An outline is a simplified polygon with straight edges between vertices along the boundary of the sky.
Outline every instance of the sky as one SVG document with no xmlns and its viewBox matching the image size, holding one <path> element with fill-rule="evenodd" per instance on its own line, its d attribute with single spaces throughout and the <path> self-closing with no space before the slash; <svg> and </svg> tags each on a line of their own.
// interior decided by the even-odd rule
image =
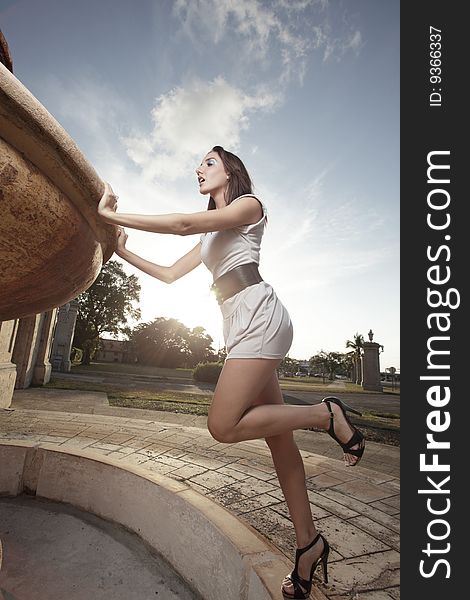
<svg viewBox="0 0 470 600">
<path fill-rule="evenodd" d="M 213 145 L 222 145 L 242 158 L 254 182 L 254 189 L 267 206 L 269 219 L 261 249 L 260 272 L 289 310 L 295 331 L 289 357 L 306 361 L 321 350 L 346 353 L 345 340 L 374 331 L 374 340 L 385 347 L 380 356 L 380 368 L 400 367 L 399 304 L 399 0 L 57 0 L 0 0 L 0 27 L 8 43 L 15 74 L 72 137 L 103 180 L 109 181 L 118 197 L 118 212 L 148 214 L 187 213 L 205 210 L 208 198 L 199 194 L 195 169 Z M 159 317 L 176 318 L 189 327 L 203 326 L 213 339 L 215 351 L 224 346 L 219 306 L 209 289 L 212 278 L 204 264 L 171 285 L 165 284 L 124 263 L 125 272 L 139 276 L 143 322 Z M 200 237 L 155 234 L 128 229 L 128 249 L 156 263 L 169 266 L 196 245 Z"/>
</svg>

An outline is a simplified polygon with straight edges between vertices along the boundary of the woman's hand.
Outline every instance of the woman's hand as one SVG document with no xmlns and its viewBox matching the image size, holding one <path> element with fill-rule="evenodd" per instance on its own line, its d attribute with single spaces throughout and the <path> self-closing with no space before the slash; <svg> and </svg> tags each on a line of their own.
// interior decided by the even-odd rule
<svg viewBox="0 0 470 600">
<path fill-rule="evenodd" d="M 125 232 L 124 228 L 120 227 L 118 229 L 117 236 L 116 253 L 119 257 L 126 249 L 125 244 L 126 244 L 128 237 L 128 236 Z"/>
<path fill-rule="evenodd" d="M 117 202 L 118 196 L 115 195 L 109 183 L 105 182 L 105 190 L 101 199 L 98 206 L 98 213 L 105 221 L 116 212 L 117 208 Z"/>
</svg>

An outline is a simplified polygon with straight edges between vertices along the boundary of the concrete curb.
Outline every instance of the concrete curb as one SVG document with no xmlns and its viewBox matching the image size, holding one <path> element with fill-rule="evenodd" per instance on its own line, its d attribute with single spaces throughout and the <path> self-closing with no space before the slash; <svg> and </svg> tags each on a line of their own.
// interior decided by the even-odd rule
<svg viewBox="0 0 470 600">
<path fill-rule="evenodd" d="M 176 571 L 205 599 L 249 600 L 282 599 L 278 583 L 293 566 L 274 546 L 261 537 L 255 529 L 241 521 L 233 514 L 185 484 L 140 466 L 131 465 L 89 450 L 61 448 L 54 444 L 17 440 L 3 440 L 0 444 L 0 462 L 3 466 L 0 475 L 0 494 L 12 496 L 25 492 L 55 501 L 67 503 L 124 526 L 137 534 L 156 551 L 164 556 Z M 311 596 L 317 600 L 324 600 L 325 596 L 315 587 Z"/>
</svg>

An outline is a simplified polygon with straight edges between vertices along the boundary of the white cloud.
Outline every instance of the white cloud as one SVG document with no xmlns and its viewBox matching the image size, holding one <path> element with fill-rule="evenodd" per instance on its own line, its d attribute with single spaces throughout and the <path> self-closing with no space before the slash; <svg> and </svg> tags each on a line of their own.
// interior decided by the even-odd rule
<svg viewBox="0 0 470 600">
<path fill-rule="evenodd" d="M 213 145 L 220 144 L 236 151 L 240 145 L 242 132 L 249 128 L 250 119 L 255 112 L 271 111 L 282 103 L 287 85 L 296 78 L 302 85 L 313 50 L 324 48 L 324 59 L 334 54 L 341 55 L 349 49 L 357 51 L 362 43 L 359 29 L 353 32 L 349 23 L 347 35 L 333 37 L 328 4 L 325 0 L 306 0 L 269 2 L 256 0 L 175 0 L 173 13 L 179 18 L 184 34 L 190 37 L 194 52 L 207 57 L 207 46 L 216 45 L 210 60 L 222 55 L 227 72 L 233 64 L 232 77 L 236 84 L 221 76 L 208 81 L 200 76 L 185 80 L 178 86 L 157 98 L 151 114 L 152 127 L 150 132 L 137 132 L 121 137 L 128 155 L 139 168 L 147 181 L 164 180 L 173 181 L 192 172 L 203 156 Z M 248 77 L 256 77 L 255 86 L 247 83 Z M 273 81 L 273 64 L 276 75 Z"/>
<path fill-rule="evenodd" d="M 341 21 L 335 20 L 333 8 L 327 0 L 278 0 L 274 1 L 258 0 L 177 0 L 174 4 L 174 14 L 180 19 L 182 30 L 189 37 L 194 48 L 205 48 L 208 41 L 220 47 L 231 48 L 234 61 L 251 67 L 255 63 L 266 68 L 271 66 L 277 69 L 277 82 L 284 86 L 296 79 L 302 85 L 312 52 L 323 47 L 323 55 L 324 61 L 333 55 L 340 59 L 349 49 L 358 52 L 362 44 L 360 30 L 352 30 L 346 13 L 342 15 Z"/>
<path fill-rule="evenodd" d="M 324 9 L 328 6 L 329 0 L 275 0 L 274 4 L 278 7 L 282 8 L 289 13 L 301 12 L 302 11 L 309 7 L 317 6 Z"/>
<path fill-rule="evenodd" d="M 159 97 L 152 112 L 153 129 L 150 134 L 130 136 L 123 139 L 129 156 L 134 162 L 142 168 L 144 176 L 151 181 L 155 178 L 173 180 L 192 172 L 207 151 L 215 145 L 227 146 L 235 151 L 239 146 L 241 132 L 249 127 L 250 114 L 257 111 L 270 111 L 278 104 L 279 97 L 261 88 L 257 92 L 251 95 L 231 85 L 221 76 L 210 82 L 194 79 L 185 87 L 178 87 Z"/>
<path fill-rule="evenodd" d="M 356 30 L 350 35 L 349 39 L 346 44 L 345 48 L 350 48 L 356 51 L 360 49 L 363 44 L 362 35 L 360 31 Z"/>
<path fill-rule="evenodd" d="M 331 58 L 335 58 L 338 62 L 347 52 L 352 51 L 357 55 L 364 44 L 360 30 L 350 31 L 348 35 L 342 38 L 334 38 L 326 36 L 327 42 L 325 45 L 325 49 L 323 58 L 324 62 Z"/>
<path fill-rule="evenodd" d="M 268 195 L 273 198 L 273 211 L 277 215 L 274 221 L 279 229 L 272 236 L 278 241 L 270 250 L 270 255 L 276 259 L 299 252 L 302 256 L 301 263 L 310 255 L 303 252 L 303 247 L 307 244 L 311 246 L 314 242 L 320 216 L 319 209 L 324 201 L 324 183 L 333 165 L 325 168 L 313 177 L 295 196 L 295 204 L 296 210 L 292 210 L 293 204 L 284 200 L 293 193 L 287 190 L 284 195 L 271 191 Z"/>
</svg>

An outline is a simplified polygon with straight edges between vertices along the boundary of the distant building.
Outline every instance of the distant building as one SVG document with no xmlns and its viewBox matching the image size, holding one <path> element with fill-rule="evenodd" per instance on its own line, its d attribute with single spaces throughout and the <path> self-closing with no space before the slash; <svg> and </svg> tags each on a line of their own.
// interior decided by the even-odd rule
<svg viewBox="0 0 470 600">
<path fill-rule="evenodd" d="M 104 362 L 112 362 L 127 363 L 131 361 L 131 358 L 129 350 L 129 341 L 100 338 L 100 348 L 94 357 L 93 361 Z"/>
</svg>

